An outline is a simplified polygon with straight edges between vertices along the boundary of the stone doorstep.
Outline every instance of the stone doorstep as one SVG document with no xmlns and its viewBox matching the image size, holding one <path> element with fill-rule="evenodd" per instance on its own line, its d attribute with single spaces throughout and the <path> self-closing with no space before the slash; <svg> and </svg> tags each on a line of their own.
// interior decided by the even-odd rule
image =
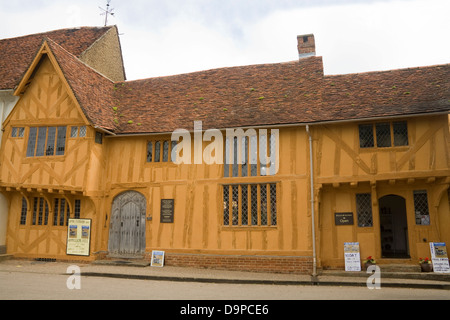
<svg viewBox="0 0 450 320">
<path fill-rule="evenodd" d="M 8 260 L 12 258 L 13 256 L 9 254 L 0 254 L 0 262 Z"/>
<path fill-rule="evenodd" d="M 399 273 L 408 272 L 421 272 L 421 268 L 419 264 L 415 265 L 403 264 L 380 264 L 377 266 L 379 266 L 382 272 L 401 272 Z"/>
<path fill-rule="evenodd" d="M 381 275 L 382 277 L 396 279 L 407 279 L 426 280 L 441 281 L 450 282 L 450 273 L 421 272 L 420 265 L 392 264 L 376 264 L 380 267 Z M 355 277 L 367 277 L 367 271 L 363 270 L 359 272 L 347 272 L 343 270 L 321 270 L 319 275 L 326 276 Z"/>
</svg>

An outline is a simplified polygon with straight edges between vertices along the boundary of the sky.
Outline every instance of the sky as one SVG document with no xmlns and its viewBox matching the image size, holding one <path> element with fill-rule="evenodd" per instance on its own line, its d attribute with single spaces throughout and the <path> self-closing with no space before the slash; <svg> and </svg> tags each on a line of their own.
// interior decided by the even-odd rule
<svg viewBox="0 0 450 320">
<path fill-rule="evenodd" d="M 298 60 L 297 35 L 313 33 L 315 37 L 317 55 L 323 57 L 325 75 L 385 70 L 450 63 L 450 0 L 111 0 L 110 7 L 114 9 L 114 16 L 108 16 L 108 25 L 118 25 L 125 66 L 128 80 L 171 75 L 217 68 L 266 63 L 277 63 Z M 101 15 L 101 8 L 106 8 L 107 0 L 0 0 L 0 39 L 78 26 L 103 26 L 105 17 Z"/>
</svg>

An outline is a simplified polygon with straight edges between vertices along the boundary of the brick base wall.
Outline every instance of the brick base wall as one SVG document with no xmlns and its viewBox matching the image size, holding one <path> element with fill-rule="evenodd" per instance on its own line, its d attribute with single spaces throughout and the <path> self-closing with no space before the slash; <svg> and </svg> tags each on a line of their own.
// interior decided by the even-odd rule
<svg viewBox="0 0 450 320">
<path fill-rule="evenodd" d="M 312 261 L 312 257 L 286 256 L 248 256 L 226 255 L 179 254 L 166 252 L 164 265 L 169 266 L 190 267 L 203 268 L 208 268 L 240 271 L 263 272 L 278 273 L 301 274 L 311 274 L 313 265 Z M 148 259 L 152 258 L 149 255 Z"/>
</svg>

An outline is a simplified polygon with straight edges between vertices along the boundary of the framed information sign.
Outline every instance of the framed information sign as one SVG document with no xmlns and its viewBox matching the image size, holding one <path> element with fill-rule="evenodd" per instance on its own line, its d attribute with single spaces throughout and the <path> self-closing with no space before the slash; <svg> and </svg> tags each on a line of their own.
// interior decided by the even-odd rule
<svg viewBox="0 0 450 320">
<path fill-rule="evenodd" d="M 162 199 L 161 202 L 161 209 L 160 222 L 163 223 L 173 223 L 174 221 L 174 199 Z"/>
<path fill-rule="evenodd" d="M 91 225 L 91 219 L 69 219 L 67 237 L 67 244 L 66 253 L 67 255 L 88 256 L 90 255 L 90 247 Z"/>
</svg>

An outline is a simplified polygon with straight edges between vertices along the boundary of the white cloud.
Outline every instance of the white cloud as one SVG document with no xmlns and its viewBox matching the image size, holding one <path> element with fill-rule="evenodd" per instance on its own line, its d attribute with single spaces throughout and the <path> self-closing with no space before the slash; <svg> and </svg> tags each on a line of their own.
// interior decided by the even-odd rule
<svg viewBox="0 0 450 320">
<path fill-rule="evenodd" d="M 317 53 L 324 58 L 325 73 L 330 74 L 369 71 L 445 63 L 449 63 L 450 51 L 449 31 L 450 21 L 447 16 L 450 11 L 450 0 L 376 0 L 351 1 L 323 0 L 319 1 L 301 0 L 282 0 L 275 2 L 271 0 L 234 0 L 225 1 L 212 0 L 172 1 L 111 0 L 117 14 L 108 21 L 113 24 L 117 24 L 122 35 L 121 40 L 128 78 L 133 79 L 189 72 L 227 66 L 290 61 L 297 59 L 296 36 L 300 34 L 314 33 L 316 37 Z M 105 7 L 106 1 L 102 0 L 55 1 L 51 0 L 20 1 L 0 0 L 0 38 L 9 37 L 81 25 L 103 25 L 99 7 Z"/>
<path fill-rule="evenodd" d="M 450 11 L 450 4 L 447 0 L 431 1 L 414 0 L 416 1 L 399 1 L 365 4 L 350 4 L 343 6 L 335 6 L 308 8 L 276 12 L 251 27 L 246 35 L 246 39 L 255 57 L 255 62 L 264 59 L 268 61 L 281 61 L 296 59 L 296 36 L 300 34 L 315 33 L 317 54 L 323 56 L 326 74 L 357 72 L 446 63 L 450 63 L 450 43 L 449 39 L 450 21 L 447 16 Z"/>
</svg>

